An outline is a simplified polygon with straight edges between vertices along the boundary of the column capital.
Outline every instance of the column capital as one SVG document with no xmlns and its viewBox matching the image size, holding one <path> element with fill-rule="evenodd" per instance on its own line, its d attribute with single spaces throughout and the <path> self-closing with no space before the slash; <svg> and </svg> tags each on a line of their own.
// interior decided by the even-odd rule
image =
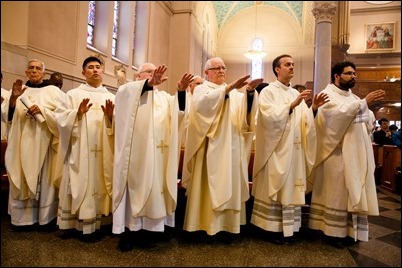
<svg viewBox="0 0 402 268">
<path fill-rule="evenodd" d="M 322 22 L 332 22 L 332 19 L 336 12 L 337 6 L 336 1 L 315 1 L 314 3 L 314 7 L 312 11 L 317 23 Z"/>
</svg>

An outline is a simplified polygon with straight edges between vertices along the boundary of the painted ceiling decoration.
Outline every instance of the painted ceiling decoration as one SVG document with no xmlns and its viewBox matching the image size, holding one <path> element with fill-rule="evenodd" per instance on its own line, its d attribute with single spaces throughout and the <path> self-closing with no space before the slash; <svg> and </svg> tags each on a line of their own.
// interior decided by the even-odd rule
<svg viewBox="0 0 402 268">
<path fill-rule="evenodd" d="M 227 22 L 235 15 L 244 9 L 251 7 L 257 4 L 258 6 L 266 5 L 278 8 L 286 12 L 291 16 L 298 22 L 300 26 L 302 25 L 303 11 L 303 1 L 212 1 L 216 13 L 217 21 L 220 30 L 224 25 Z"/>
</svg>

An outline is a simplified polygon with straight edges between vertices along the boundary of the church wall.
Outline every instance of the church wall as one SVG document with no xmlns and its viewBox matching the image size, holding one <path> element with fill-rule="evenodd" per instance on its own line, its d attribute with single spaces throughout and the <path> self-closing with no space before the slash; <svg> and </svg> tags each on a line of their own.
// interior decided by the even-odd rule
<svg viewBox="0 0 402 268">
<path fill-rule="evenodd" d="M 171 45 L 169 51 L 169 65 L 167 66 L 169 71 L 169 78 L 167 82 L 169 87 L 169 91 L 172 93 L 177 89 L 177 83 L 181 77 L 184 73 L 188 73 L 190 68 L 190 52 L 192 37 L 193 33 L 192 32 L 193 23 L 194 19 L 192 13 L 191 8 L 186 1 L 187 5 L 175 6 L 175 14 L 171 18 L 170 43 Z M 176 70 L 173 72 L 170 70 Z"/>
<path fill-rule="evenodd" d="M 10 88 L 17 77 L 26 82 L 25 71 L 27 59 L 37 58 L 45 62 L 46 68 L 46 78 L 55 71 L 62 72 L 64 79 L 63 91 L 67 91 L 85 81 L 82 75 L 82 62 L 87 56 L 94 55 L 101 56 L 105 62 L 104 79 L 104 85 L 113 90 L 117 90 L 117 79 L 114 68 L 122 63 L 126 68 L 128 82 L 134 80 L 137 66 L 132 66 L 132 57 L 128 61 L 119 59 L 111 56 L 111 40 L 101 40 L 105 45 L 98 48 L 87 47 L 86 41 L 88 1 L 62 2 L 29 1 L 21 2 L 2 2 L 2 53 L 2 57 L 3 87 Z M 150 61 L 168 64 L 170 18 L 172 14 L 169 2 L 157 1 L 149 1 L 148 17 L 149 27 L 145 42 L 146 49 L 143 62 Z M 101 15 L 104 22 L 102 28 L 107 31 L 106 36 L 111 36 L 113 21 L 113 1 L 99 3 L 108 6 L 107 13 Z M 15 22 L 13 17 L 6 14 L 24 13 L 28 14 Z M 129 28 L 134 29 L 134 19 L 124 22 L 130 24 Z M 15 29 L 15 24 L 19 32 L 11 32 L 10 29 Z M 4 59 L 12 59 L 19 58 L 20 60 L 5 61 Z M 132 32 L 127 40 L 133 40 Z M 20 48 L 23 52 L 15 53 Z"/>
<path fill-rule="evenodd" d="M 47 57 L 43 59 L 44 62 L 53 67 L 56 63 L 50 62 L 49 61 L 55 58 L 65 62 L 74 64 L 77 60 L 76 58 L 77 54 L 78 35 L 79 25 L 78 27 L 79 7 L 79 2 L 62 2 L 57 3 L 58 8 L 64 12 L 53 12 L 51 5 L 44 4 L 41 2 L 36 2 L 30 3 L 29 10 L 28 37 L 28 44 L 29 50 L 37 52 Z"/>
<path fill-rule="evenodd" d="M 363 1 L 357 1 L 355 2 L 350 2 L 350 7 L 351 11 L 350 16 L 350 46 L 348 53 L 352 54 L 357 53 L 365 53 L 365 23 L 395 22 L 395 49 L 391 52 L 401 52 L 401 1 L 394 1 L 388 4 L 384 4 L 380 6 L 372 4 L 369 4 Z"/>
<path fill-rule="evenodd" d="M 61 72 L 64 78 L 63 90 L 66 91 L 77 86 L 84 81 L 82 74 L 82 61 L 88 56 L 100 52 L 100 55 L 105 56 L 105 54 L 101 51 L 96 51 L 86 48 L 87 13 L 88 7 L 88 1 L 64 2 L 57 2 L 33 1 L 17 3 L 14 1 L 6 5 L 2 3 L 2 33 L 14 27 L 14 19 L 6 16 L 3 19 L 3 14 L 15 14 L 15 8 L 27 10 L 27 20 L 25 24 L 19 27 L 27 29 L 11 35 L 2 35 L 2 55 L 6 55 L 10 61 L 5 61 L 2 56 L 3 87 L 10 88 L 17 77 L 26 82 L 25 70 L 27 59 L 36 58 L 45 62 L 47 79 L 51 73 L 56 71 Z M 106 60 L 105 68 L 104 83 L 111 88 L 116 87 L 113 62 L 110 58 Z M 20 35 L 24 35 L 26 31 L 27 36 L 25 44 L 20 44 Z M 16 53 L 15 50 L 21 50 L 25 52 Z M 22 60 L 11 60 L 14 58 Z"/>
<path fill-rule="evenodd" d="M 16 44 L 21 47 L 26 47 L 28 43 L 28 18 L 29 20 L 28 12 L 29 10 L 28 5 L 28 1 L 1 1 L 1 40 L 9 43 Z M 12 25 L 12 27 L 4 27 L 7 25 Z"/>
<path fill-rule="evenodd" d="M 216 54 L 216 50 L 217 38 L 215 14 L 212 5 L 209 1 L 193 1 L 183 2 L 173 1 L 173 5 L 174 13 L 171 19 L 170 38 L 170 50 L 168 71 L 170 69 L 168 83 L 170 91 L 174 91 L 177 87 L 177 83 L 184 73 L 191 73 L 195 75 L 203 76 L 203 67 L 207 59 Z"/>
<path fill-rule="evenodd" d="M 219 51 L 218 55 L 223 58 L 228 68 L 227 77 L 227 81 L 232 81 L 246 74 L 251 74 L 251 61 L 242 55 L 250 48 L 252 40 L 256 37 L 263 40 L 263 50 L 267 52 L 267 56 L 263 58 L 263 75 L 264 81 L 269 82 L 276 80 L 272 68 L 272 62 L 274 58 L 282 54 L 291 54 L 295 62 L 295 76 L 291 83 L 299 84 L 303 84 L 307 81 L 313 79 L 313 72 L 314 46 L 305 42 L 303 38 L 302 26 L 295 21 L 289 14 L 277 8 L 268 6 L 258 6 L 257 25 L 255 20 L 256 12 L 255 6 L 251 6 L 233 17 L 224 26 L 220 31 L 219 36 Z"/>
</svg>

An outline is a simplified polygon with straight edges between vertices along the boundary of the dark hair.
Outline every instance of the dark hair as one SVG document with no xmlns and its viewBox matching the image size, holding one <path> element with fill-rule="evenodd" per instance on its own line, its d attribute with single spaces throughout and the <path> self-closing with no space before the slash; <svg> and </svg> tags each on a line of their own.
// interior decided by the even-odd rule
<svg viewBox="0 0 402 268">
<path fill-rule="evenodd" d="M 397 126 L 393 124 L 394 125 L 390 125 L 388 129 L 391 131 L 395 131 L 399 129 L 398 128 Z"/>
<path fill-rule="evenodd" d="M 260 93 L 261 92 L 263 88 L 267 87 L 269 84 L 264 82 L 261 83 L 255 88 L 258 93 Z"/>
<path fill-rule="evenodd" d="M 355 70 L 356 70 L 356 68 L 355 64 L 349 61 L 345 61 L 343 62 L 339 62 L 335 64 L 332 68 L 331 73 L 331 79 L 332 83 L 335 83 L 335 74 L 340 75 L 341 75 L 345 68 L 350 66 L 351 67 Z"/>
<path fill-rule="evenodd" d="M 287 54 L 283 54 L 275 58 L 272 64 L 273 71 L 276 77 L 278 77 L 277 72 L 275 70 L 276 67 L 280 67 L 280 60 L 283 58 L 287 57 L 291 58 L 293 57 Z"/>
<path fill-rule="evenodd" d="M 291 86 L 300 92 L 306 89 L 307 89 L 306 86 L 299 84 L 295 84 L 297 85 Z"/>
<path fill-rule="evenodd" d="M 378 120 L 378 124 L 381 125 L 383 121 L 384 122 L 388 122 L 390 121 L 386 118 L 382 118 Z"/>
<path fill-rule="evenodd" d="M 85 69 L 86 65 L 90 62 L 95 61 L 99 63 L 101 66 L 102 64 L 101 58 L 100 60 L 98 57 L 92 56 L 90 56 L 86 58 L 83 63 L 82 68 Z"/>
<path fill-rule="evenodd" d="M 49 80 L 48 79 L 49 83 L 49 84 L 54 85 L 60 88 L 61 89 L 63 85 L 63 78 L 62 74 L 58 72 L 53 72 L 55 73 L 52 73 Z"/>
</svg>

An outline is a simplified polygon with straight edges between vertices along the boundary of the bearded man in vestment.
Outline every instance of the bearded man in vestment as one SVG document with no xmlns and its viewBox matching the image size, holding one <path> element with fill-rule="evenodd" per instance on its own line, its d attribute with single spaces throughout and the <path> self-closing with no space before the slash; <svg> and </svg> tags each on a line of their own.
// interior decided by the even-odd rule
<svg viewBox="0 0 402 268">
<path fill-rule="evenodd" d="M 326 104 L 319 108 L 316 118 L 317 138 L 317 153 L 315 166 L 309 179 L 313 184 L 309 224 L 310 229 L 323 231 L 326 241 L 336 247 L 341 248 L 348 244 L 347 237 L 351 237 L 355 241 L 368 241 L 368 216 L 378 216 L 379 212 L 374 175 L 375 165 L 372 143 L 368 134 L 366 124 L 370 122 L 369 105 L 378 100 L 383 99 L 385 93 L 382 89 L 369 92 L 363 100 L 351 92 L 355 84 L 356 68 L 352 62 L 345 61 L 334 65 L 331 72 L 331 82 L 322 92 L 329 96 L 330 101 Z"/>
<path fill-rule="evenodd" d="M 10 98 L 4 100 L 2 107 L 3 116 L 11 122 L 8 139 L 8 144 L 5 156 L 5 163 L 10 184 L 8 212 L 11 216 L 12 225 L 17 226 L 32 225 L 36 223 L 44 226 L 57 217 L 58 191 L 55 182 L 62 175 L 55 171 L 62 170 L 57 165 L 57 158 L 59 143 L 59 134 L 55 117 L 57 110 L 63 108 L 66 94 L 58 88 L 42 82 L 45 75 L 45 65 L 41 60 L 33 59 L 28 62 L 26 74 L 29 80 L 25 86 L 19 78 L 14 82 Z M 27 106 L 22 103 L 22 98 Z"/>
<path fill-rule="evenodd" d="M 112 124 L 115 95 L 110 92 L 102 85 L 103 65 L 99 58 L 91 56 L 84 60 L 82 73 L 86 80 L 86 84 L 82 84 L 78 87 L 67 91 L 67 109 L 57 114 L 57 119 L 61 140 L 61 156 L 64 162 L 63 171 L 63 176 L 60 183 L 59 205 L 57 223 L 60 229 L 73 229 L 81 231 L 84 235 L 93 233 L 103 225 L 112 224 L 112 185 L 113 167 L 114 135 Z"/>
<path fill-rule="evenodd" d="M 158 67 L 151 63 L 145 63 L 140 66 L 136 81 L 120 86 L 116 94 L 115 123 L 115 150 L 113 184 L 113 234 L 121 234 L 118 248 L 122 251 L 130 251 L 137 242 L 141 246 L 150 246 L 148 242 L 150 234 L 156 232 L 160 234 L 165 231 L 165 227 L 175 227 L 175 214 L 177 199 L 177 177 L 180 145 L 179 136 L 179 111 L 178 94 L 185 94 L 185 90 L 193 77 L 191 74 L 184 74 L 178 85 L 178 93 L 173 95 L 155 87 L 168 79 L 163 76 L 167 68 L 164 64 Z"/>
<path fill-rule="evenodd" d="M 249 198 L 248 173 L 248 160 L 250 155 L 254 126 L 254 117 L 257 105 L 257 96 L 254 92 L 257 85 L 262 82 L 262 79 L 255 79 L 249 82 L 245 81 L 251 76 L 246 75 L 229 84 L 225 83 L 226 67 L 224 62 L 220 57 L 208 59 L 205 65 L 205 73 L 206 79 L 203 84 L 196 87 L 192 96 L 191 108 L 189 112 L 188 123 L 188 135 L 184 156 L 182 185 L 186 190 L 187 200 L 183 230 L 191 232 L 201 230 L 212 236 L 222 231 L 222 239 L 230 241 L 234 238 L 234 234 L 240 233 L 240 225 L 246 224 L 245 203 Z M 243 88 L 247 85 L 247 89 Z"/>
<path fill-rule="evenodd" d="M 308 107 L 305 101 L 311 98 L 311 90 L 298 91 L 292 87 L 290 82 L 294 75 L 294 61 L 290 55 L 284 54 L 275 58 L 273 62 L 273 71 L 277 79 L 262 90 L 259 97 L 259 107 L 257 115 L 255 149 L 253 172 L 252 194 L 254 197 L 254 201 L 251 219 L 251 223 L 271 233 L 268 237 L 272 242 L 280 244 L 284 241 L 293 242 L 293 232 L 298 232 L 301 226 L 301 206 L 305 204 L 306 180 L 313 166 L 316 152 L 316 135 L 314 123 L 314 114 L 320 105 L 326 102 L 326 96 L 322 94 L 314 97 L 312 107 Z"/>
</svg>

